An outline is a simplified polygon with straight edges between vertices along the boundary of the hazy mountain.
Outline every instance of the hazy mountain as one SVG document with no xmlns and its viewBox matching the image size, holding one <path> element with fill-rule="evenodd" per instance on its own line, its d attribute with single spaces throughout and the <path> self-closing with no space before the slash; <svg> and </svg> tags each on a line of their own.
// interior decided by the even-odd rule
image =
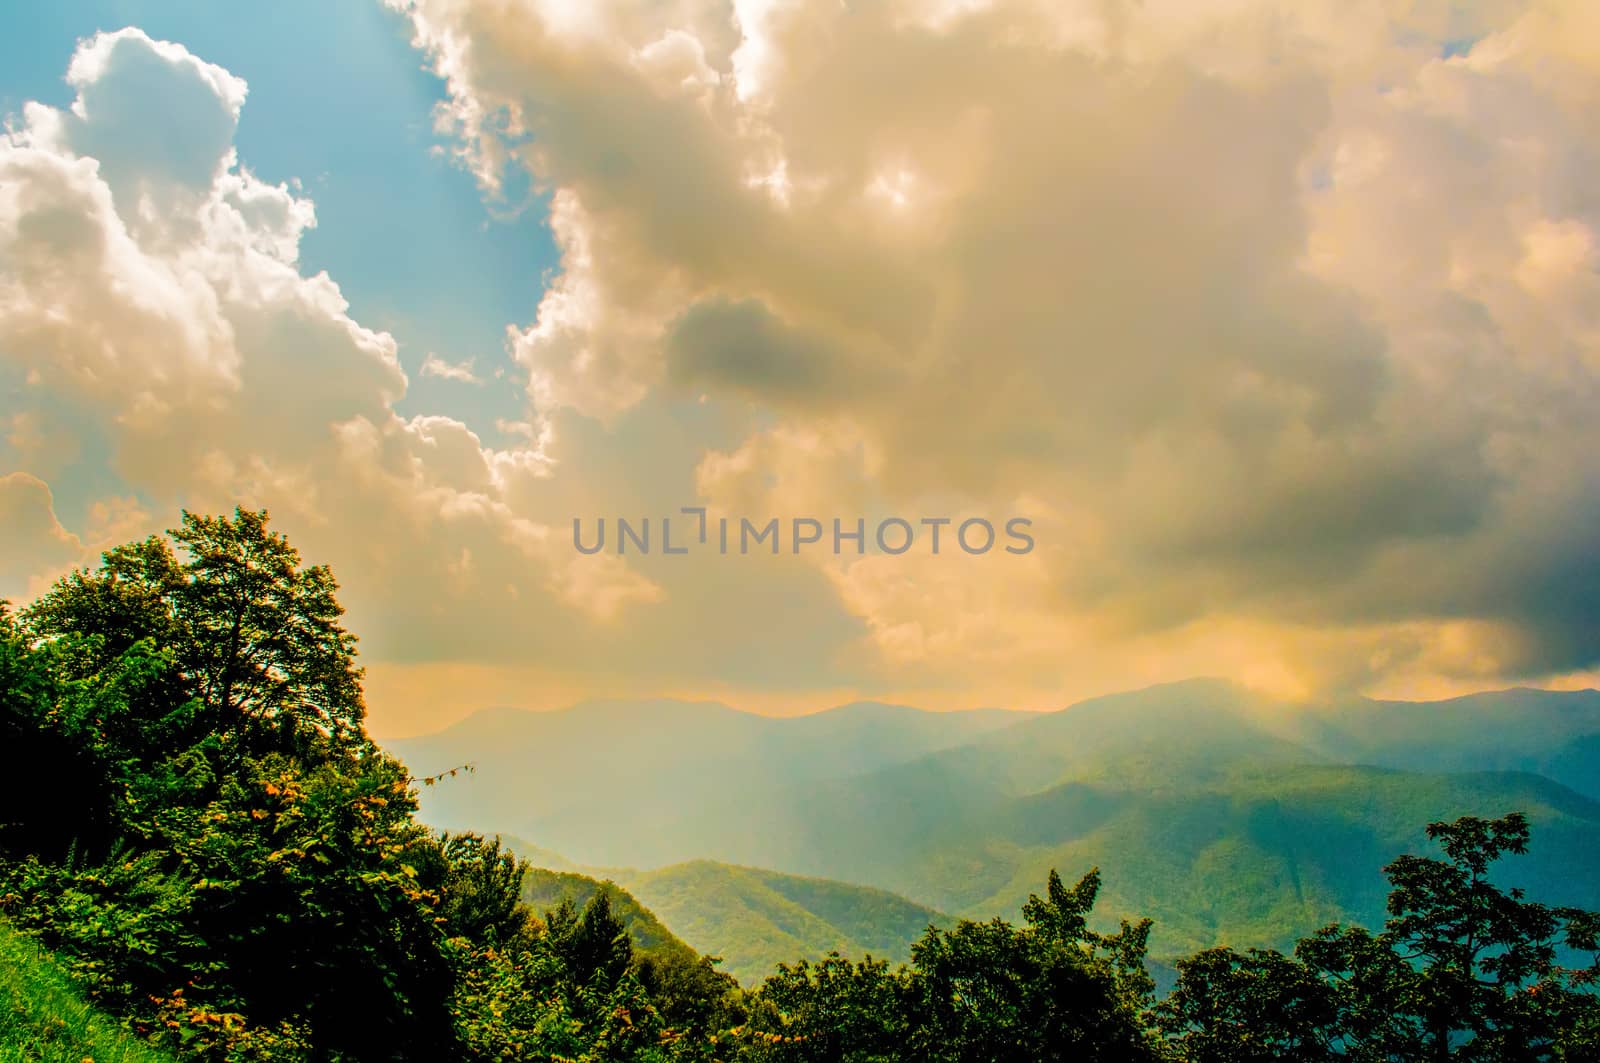
<svg viewBox="0 0 1600 1063">
<path fill-rule="evenodd" d="M 1099 865 L 1105 880 L 1098 914 L 1104 919 L 1149 915 L 1158 921 L 1152 944 L 1158 956 L 1175 956 L 1216 943 L 1282 946 L 1330 921 L 1381 924 L 1387 887 L 1380 868 L 1400 853 L 1431 851 L 1422 827 L 1433 820 L 1525 810 L 1535 827 L 1531 854 L 1506 861 L 1501 878 L 1545 899 L 1593 905 L 1600 897 L 1600 805 L 1540 776 L 1511 773 L 1429 774 L 1347 766 L 1309 766 L 1240 774 L 1210 785 L 1153 792 L 1092 788 L 1072 783 L 1026 802 L 1031 813 L 984 835 L 990 872 L 976 888 L 947 872 L 960 847 L 930 852 L 921 863 L 902 870 L 903 883 L 928 883 L 923 897 L 945 895 L 959 915 L 1013 914 L 1053 866 L 1069 876 Z M 1050 814 L 1087 805 L 1100 812 L 1089 820 Z M 1010 876 L 985 896 L 974 897 L 998 880 L 1003 868 Z"/>
<path fill-rule="evenodd" d="M 1285 717 L 1286 732 L 1332 759 L 1427 771 L 1498 770 L 1532 772 L 1546 776 L 1592 798 L 1600 799 L 1600 692 L 1589 690 L 1569 692 L 1514 689 L 1430 702 L 1354 700 L 1338 702 Z"/>
<path fill-rule="evenodd" d="M 438 734 L 388 743 L 414 771 L 425 774 L 472 761 L 476 770 L 429 789 L 424 796 L 424 816 L 440 828 L 508 832 L 550 847 L 583 864 L 645 866 L 714 854 L 703 846 L 713 837 L 705 829 L 733 794 L 774 793 L 844 778 L 959 744 L 1027 715 L 999 710 L 930 713 L 903 706 L 861 702 L 806 716 L 775 718 L 743 713 L 714 702 L 656 701 L 594 701 L 554 713 L 499 709 L 481 712 Z"/>
<path fill-rule="evenodd" d="M 1507 862 L 1506 875 L 1545 900 L 1600 905 L 1600 807 L 1591 798 L 1599 782 L 1600 695 L 1514 690 L 1434 703 L 1357 701 L 1293 708 L 1217 681 L 1194 681 L 1094 699 L 1058 712 L 1034 715 L 930 714 L 884 706 L 850 706 L 816 717 L 771 721 L 715 706 L 661 703 L 660 711 L 613 704 L 572 710 L 552 722 L 490 713 L 400 751 L 417 770 L 477 759 L 480 772 L 431 791 L 425 814 L 519 833 L 590 863 L 655 866 L 707 859 L 880 887 L 929 910 L 976 917 L 1012 916 L 1053 866 L 1070 878 L 1097 864 L 1105 874 L 1100 915 L 1155 917 L 1154 954 L 1168 957 L 1218 942 L 1281 945 L 1332 920 L 1382 921 L 1382 865 L 1402 852 L 1428 849 L 1422 827 L 1432 820 L 1524 810 L 1534 823 L 1533 854 Z M 707 928 L 784 911 L 754 872 L 697 863 L 656 873 L 680 887 L 647 901 L 675 923 Z M 794 933 L 779 919 L 756 936 L 817 942 L 828 932 L 790 912 Z"/>
</svg>

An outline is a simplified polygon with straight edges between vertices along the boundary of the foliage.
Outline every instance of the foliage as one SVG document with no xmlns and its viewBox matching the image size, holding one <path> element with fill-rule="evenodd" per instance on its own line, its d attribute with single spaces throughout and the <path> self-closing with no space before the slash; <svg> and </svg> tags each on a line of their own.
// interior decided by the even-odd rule
<svg viewBox="0 0 1600 1063">
<path fill-rule="evenodd" d="M 856 1063 L 907 1058 L 955 1063 L 1020 1060 L 1154 1060 L 1158 1047 L 1142 1021 L 1153 988 L 1142 964 L 1150 924 L 1124 925 L 1115 936 L 1090 932 L 1086 922 L 1100 884 L 1093 870 L 1070 889 L 1052 871 L 1045 897 L 1031 896 L 1020 928 L 998 919 L 983 924 L 965 920 L 949 931 L 932 926 L 913 948 L 911 967 L 891 971 L 883 961 L 854 963 L 834 955 L 816 965 L 783 966 L 757 993 L 748 1036 L 753 1059 L 791 1061 L 847 1060 Z"/>
</svg>

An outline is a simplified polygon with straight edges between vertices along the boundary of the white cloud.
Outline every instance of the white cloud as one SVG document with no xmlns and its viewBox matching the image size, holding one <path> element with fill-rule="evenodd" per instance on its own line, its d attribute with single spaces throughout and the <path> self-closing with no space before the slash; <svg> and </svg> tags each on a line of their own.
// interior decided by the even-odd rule
<svg viewBox="0 0 1600 1063">
<path fill-rule="evenodd" d="M 430 351 L 426 356 L 420 368 L 420 375 L 469 384 L 480 385 L 484 382 L 474 371 L 474 362 L 471 358 L 458 362 L 447 362 Z"/>
<path fill-rule="evenodd" d="M 555 654 L 630 603 L 660 598 L 650 582 L 617 562 L 575 575 L 536 514 L 514 512 L 506 497 L 537 498 L 549 468 L 533 437 L 507 450 L 488 447 L 464 424 L 450 417 L 395 413 L 407 385 L 393 338 L 354 321 L 336 283 L 325 274 L 303 275 L 298 268 L 299 240 L 316 219 L 310 201 L 287 185 L 266 184 L 237 163 L 231 140 L 247 90 L 241 79 L 131 28 L 83 42 L 68 75 L 80 96 L 67 112 L 29 104 L 23 124 L 0 142 L 0 330 L 8 337 L 2 355 L 33 382 L 23 393 L 27 407 L 9 416 L 5 440 L 12 458 L 68 478 L 60 427 L 98 425 L 111 452 L 111 472 L 149 501 L 152 513 L 120 503 L 102 503 L 89 517 L 107 534 L 143 534 L 175 522 L 177 506 L 216 511 L 240 504 L 266 507 L 310 557 L 334 561 L 381 654 L 421 657 L 480 653 L 502 658 L 529 644 Z M 7 587 L 37 589 L 64 566 L 92 560 L 92 550 L 57 522 L 45 481 L 17 472 L 3 481 L 10 524 L 28 532 L 8 550 Z M 455 366 L 429 355 L 423 374 L 477 382 L 470 363 Z"/>
</svg>

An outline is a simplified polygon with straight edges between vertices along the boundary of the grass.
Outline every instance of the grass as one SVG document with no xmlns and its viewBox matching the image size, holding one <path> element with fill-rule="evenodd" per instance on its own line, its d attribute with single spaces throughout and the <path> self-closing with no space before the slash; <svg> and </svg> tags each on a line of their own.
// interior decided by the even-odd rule
<svg viewBox="0 0 1600 1063">
<path fill-rule="evenodd" d="M 88 1004 L 52 955 L 29 938 L 0 923 L 0 1063 L 171 1063 L 171 1057 L 146 1045 Z"/>
</svg>

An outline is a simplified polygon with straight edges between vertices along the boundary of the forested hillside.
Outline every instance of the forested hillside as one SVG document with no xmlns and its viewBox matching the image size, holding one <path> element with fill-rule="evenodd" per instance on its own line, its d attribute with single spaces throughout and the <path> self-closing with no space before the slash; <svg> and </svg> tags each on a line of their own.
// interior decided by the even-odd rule
<svg viewBox="0 0 1600 1063">
<path fill-rule="evenodd" d="M 1287 707 L 1220 681 L 1200 680 L 1096 699 L 1056 713 L 1005 720 L 979 713 L 979 734 L 929 753 L 916 741 L 878 743 L 873 767 L 821 781 L 794 781 L 820 771 L 804 741 L 795 746 L 799 767 L 722 776 L 685 788 L 653 781 L 645 815 L 595 816 L 576 839 L 568 826 L 549 832 L 592 853 L 634 852 L 633 864 L 668 866 L 703 859 L 879 887 L 927 909 L 975 918 L 1013 917 L 1049 868 L 1100 866 L 1107 874 L 1100 907 L 1104 927 L 1122 917 L 1153 916 L 1152 954 L 1166 960 L 1218 944 L 1285 948 L 1308 929 L 1335 920 L 1382 921 L 1386 886 L 1379 868 L 1426 843 L 1421 826 L 1431 821 L 1523 809 L 1543 842 L 1518 868 L 1515 881 L 1536 895 L 1600 906 L 1600 804 L 1528 768 L 1546 764 L 1580 786 L 1600 775 L 1583 751 L 1600 742 L 1600 694 L 1511 691 L 1440 703 L 1341 702 L 1337 705 Z M 594 758 L 589 783 L 555 790 L 540 771 L 503 772 L 492 786 L 481 773 L 424 794 L 422 815 L 449 823 L 471 806 L 482 827 L 537 832 L 587 795 L 638 787 L 635 760 Z M 532 714 L 494 714 L 404 746 L 416 764 L 439 765 L 476 756 L 467 736 L 491 726 L 493 740 L 478 748 L 504 763 L 525 747 Z M 735 921 L 749 926 L 748 904 L 724 902 L 708 887 L 674 894 L 668 920 L 697 926 L 708 941 L 733 940 Z M 610 742 L 601 716 L 585 725 L 576 709 L 542 731 L 535 765 L 559 762 Z M 680 744 L 689 744 L 704 719 L 729 727 L 725 709 L 704 716 L 671 702 L 661 708 Z M 880 715 L 868 710 L 874 726 L 930 725 L 964 713 Z M 817 717 L 839 732 L 861 707 L 844 707 Z M 814 726 L 803 717 L 752 724 L 782 733 Z M 591 862 L 537 835 L 579 863 Z M 779 942 L 783 932 L 765 926 L 760 932 Z M 630 718 L 639 707 L 611 707 Z"/>
<path fill-rule="evenodd" d="M 536 911 L 547 912 L 567 903 L 580 910 L 588 907 L 597 895 L 605 892 L 610 910 L 626 930 L 635 949 L 693 955 L 693 951 L 648 908 L 627 891 L 609 880 L 600 880 L 581 874 L 530 866 L 522 881 L 521 899 Z"/>
<path fill-rule="evenodd" d="M 783 963 L 750 990 L 685 944 L 625 891 L 565 872 L 535 873 L 494 837 L 433 831 L 418 819 L 419 795 L 475 778 L 467 762 L 413 772 L 368 737 L 361 674 L 330 571 L 306 564 L 259 512 L 225 517 L 187 515 L 172 533 L 110 550 L 96 569 L 74 572 L 21 610 L 0 609 L 0 816 L 0 984 L 19 1001 L 5 1043 L 50 1042 L 90 1060 L 154 1051 L 194 1061 L 584 1061 L 588 1063 L 1013 1063 L 1017 1061 L 1592 1060 L 1600 1053 L 1600 916 L 1569 901 L 1593 887 L 1591 802 L 1537 775 L 1430 776 L 1306 763 L 1293 741 L 1257 737 L 1232 710 L 1216 715 L 1173 755 L 1105 717 L 1091 741 L 1049 742 L 1064 717 L 1024 722 L 887 767 L 803 785 L 816 824 L 800 837 L 816 853 L 828 830 L 945 868 L 938 889 L 955 890 L 959 873 L 1011 851 L 1010 879 L 969 887 L 1020 904 L 1015 917 L 947 922 L 897 896 L 749 868 L 702 863 L 619 876 L 694 927 L 694 905 L 759 916 L 752 929 L 793 923 L 792 945 L 811 948 L 829 934 L 851 951 L 891 944 L 928 917 L 904 964 L 852 955 Z M 1147 964 L 1152 921 L 1122 912 L 1145 897 L 1193 907 L 1200 922 L 1272 894 L 1273 879 L 1239 881 L 1236 893 L 1172 897 L 1158 876 L 1165 866 L 1235 866 L 1236 837 L 1303 870 L 1319 845 L 1324 866 L 1365 882 L 1385 847 L 1417 827 L 1405 817 L 1467 801 L 1511 806 L 1429 823 L 1411 851 L 1385 860 L 1381 927 L 1315 926 L 1321 910 L 1267 912 L 1284 927 L 1309 919 L 1292 953 L 1211 948 L 1175 960 L 1172 990 L 1158 997 Z M 65 1029 L 37 1022 L 40 1006 L 68 1013 Z M 1179 701 L 1168 691 L 1158 720 L 1176 726 Z M 1563 863 L 1535 862 L 1547 838 Z M 1151 864 L 1152 839 L 1178 855 Z M 1063 880 L 1052 859 L 1080 860 Z"/>
<path fill-rule="evenodd" d="M 911 947 L 930 926 L 949 927 L 954 921 L 947 916 L 886 891 L 839 882 L 704 861 L 695 861 L 651 871 L 617 870 L 609 872 L 686 939 L 702 951 L 723 957 L 723 968 L 745 983 L 756 984 L 780 963 L 801 959 L 822 960 L 830 951 L 857 957 L 868 955 L 898 963 L 909 959 Z"/>
</svg>

